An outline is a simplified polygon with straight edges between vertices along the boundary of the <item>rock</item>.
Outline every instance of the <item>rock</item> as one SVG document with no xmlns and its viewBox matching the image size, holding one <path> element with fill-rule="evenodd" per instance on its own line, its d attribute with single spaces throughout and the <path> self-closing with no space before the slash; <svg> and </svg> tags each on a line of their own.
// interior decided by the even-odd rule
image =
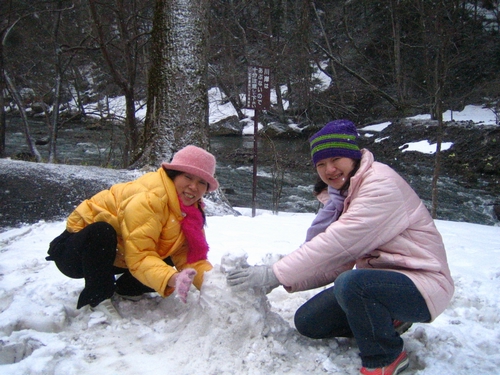
<svg viewBox="0 0 500 375">
<path fill-rule="evenodd" d="M 49 138 L 47 137 L 44 137 L 40 138 L 36 140 L 35 139 L 35 144 L 38 145 L 47 145 L 49 142 Z"/>
<path fill-rule="evenodd" d="M 303 136 L 301 129 L 297 127 L 292 127 L 286 124 L 275 122 L 271 122 L 264 128 L 263 133 L 270 138 L 298 138 Z"/>
<path fill-rule="evenodd" d="M 0 159 L 0 178 L 2 182 L 0 192 L 0 228 L 13 227 L 25 223 L 31 224 L 43 220 L 48 221 L 65 219 L 79 203 L 102 190 L 107 189 L 113 184 L 133 180 L 139 177 L 142 173 L 138 171 L 119 170 L 95 167 L 26 162 L 7 159 Z M 229 204 L 223 195 L 217 191 L 207 194 L 206 216 L 212 216 L 232 214 L 239 215 Z"/>
<path fill-rule="evenodd" d="M 87 130 L 95 131 L 99 131 L 103 129 L 103 125 L 101 123 L 97 122 L 96 123 L 90 124 L 87 126 L 86 127 Z"/>
<path fill-rule="evenodd" d="M 493 207 L 494 214 L 495 214 L 498 220 L 500 220 L 500 204 L 495 204 Z"/>
<path fill-rule="evenodd" d="M 243 125 L 239 120 L 237 116 L 230 116 L 220 121 L 210 124 L 210 131 L 211 135 L 216 136 L 229 136 L 236 135 L 241 136 L 242 132 Z"/>
<path fill-rule="evenodd" d="M 43 114 L 46 112 L 50 112 L 50 109 L 48 105 L 42 102 L 34 102 L 31 104 L 31 108 L 34 114 Z"/>
<path fill-rule="evenodd" d="M 22 88 L 19 93 L 21 99 L 25 104 L 33 102 L 36 96 L 34 90 L 30 88 Z"/>
<path fill-rule="evenodd" d="M 28 161 L 35 162 L 36 160 L 36 158 L 32 153 L 28 152 L 19 152 L 21 153 L 17 153 L 14 158 L 16 160 Z"/>
</svg>

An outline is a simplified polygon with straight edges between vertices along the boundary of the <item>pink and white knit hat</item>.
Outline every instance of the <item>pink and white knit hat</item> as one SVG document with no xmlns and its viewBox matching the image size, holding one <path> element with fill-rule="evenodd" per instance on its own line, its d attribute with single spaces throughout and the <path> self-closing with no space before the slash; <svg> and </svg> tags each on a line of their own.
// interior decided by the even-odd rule
<svg viewBox="0 0 500 375">
<path fill-rule="evenodd" d="M 175 153 L 170 163 L 162 162 L 162 167 L 166 169 L 179 171 L 194 175 L 206 181 L 209 185 L 208 192 L 214 191 L 218 189 L 219 185 L 218 181 L 214 178 L 215 173 L 216 161 L 215 157 L 211 154 L 203 149 L 192 145 L 189 145 Z"/>
</svg>

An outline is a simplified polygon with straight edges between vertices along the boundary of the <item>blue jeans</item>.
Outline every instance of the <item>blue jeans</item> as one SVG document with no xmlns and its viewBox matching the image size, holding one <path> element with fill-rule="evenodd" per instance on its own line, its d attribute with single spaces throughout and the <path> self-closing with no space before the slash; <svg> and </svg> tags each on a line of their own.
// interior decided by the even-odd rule
<svg viewBox="0 0 500 375">
<path fill-rule="evenodd" d="M 356 269 L 342 273 L 336 280 L 333 287 L 325 290 L 312 298 L 299 308 L 295 315 L 295 327 L 303 335 L 311 338 L 354 337 L 358 344 L 363 367 L 376 368 L 387 366 L 397 358 L 403 349 L 403 341 L 394 329 L 393 320 L 398 320 L 408 322 L 428 322 L 431 318 L 426 302 L 412 281 L 405 275 L 392 271 Z"/>
</svg>

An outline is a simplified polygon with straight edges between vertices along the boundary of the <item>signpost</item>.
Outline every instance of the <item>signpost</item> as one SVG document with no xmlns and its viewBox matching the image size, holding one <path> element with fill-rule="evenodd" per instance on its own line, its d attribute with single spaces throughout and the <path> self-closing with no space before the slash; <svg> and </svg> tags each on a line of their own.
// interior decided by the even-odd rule
<svg viewBox="0 0 500 375">
<path fill-rule="evenodd" d="M 246 108 L 250 109 L 254 109 L 254 132 L 253 155 L 253 177 L 252 200 L 252 217 L 254 217 L 256 213 L 256 201 L 257 179 L 257 159 L 258 152 L 257 148 L 258 134 L 258 115 L 259 111 L 269 109 L 270 105 L 270 69 L 265 67 L 257 66 L 249 66 L 248 71 L 247 91 L 246 100 Z"/>
</svg>

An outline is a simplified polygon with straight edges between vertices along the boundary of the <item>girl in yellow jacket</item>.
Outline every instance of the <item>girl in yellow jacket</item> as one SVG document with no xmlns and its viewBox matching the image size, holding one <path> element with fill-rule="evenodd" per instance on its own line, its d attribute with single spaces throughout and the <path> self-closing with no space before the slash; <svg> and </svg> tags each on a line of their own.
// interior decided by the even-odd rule
<svg viewBox="0 0 500 375">
<path fill-rule="evenodd" d="M 148 173 L 133 181 L 114 185 L 109 190 L 105 190 L 82 202 L 68 217 L 66 230 L 51 242 L 47 259 L 55 262 L 60 271 L 68 277 L 85 279 L 85 286 L 79 297 L 77 309 L 89 304 L 92 308 L 99 305 L 116 318 L 116 312 L 110 300 L 114 293 L 127 297 L 132 297 L 155 291 L 165 298 L 175 291 L 184 303 L 192 283 L 200 290 L 204 273 L 213 268 L 207 259 L 208 246 L 203 229 L 205 218 L 201 196 L 218 188 L 218 182 L 214 177 L 216 162 L 213 155 L 195 146 L 187 146 L 176 153 L 170 163 L 165 163 L 155 172 Z M 122 275 L 115 281 L 116 274 Z"/>
</svg>

